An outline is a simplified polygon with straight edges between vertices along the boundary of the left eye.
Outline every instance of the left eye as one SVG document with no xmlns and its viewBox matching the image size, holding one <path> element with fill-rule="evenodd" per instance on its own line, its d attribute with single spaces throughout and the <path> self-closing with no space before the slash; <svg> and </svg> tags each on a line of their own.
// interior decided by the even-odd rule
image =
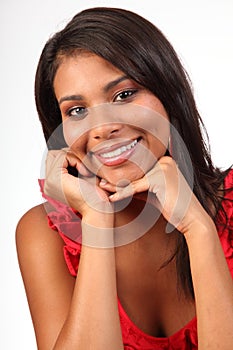
<svg viewBox="0 0 233 350">
<path fill-rule="evenodd" d="M 114 102 L 118 102 L 124 100 L 125 100 L 133 96 L 137 91 L 138 90 L 127 90 L 123 91 L 116 95 L 115 99 L 114 97 Z"/>
<path fill-rule="evenodd" d="M 84 118 L 87 114 L 87 109 L 83 107 L 79 107 L 77 106 L 75 107 L 74 107 L 70 109 L 66 112 L 66 115 L 70 117 L 74 117 L 80 119 Z"/>
</svg>

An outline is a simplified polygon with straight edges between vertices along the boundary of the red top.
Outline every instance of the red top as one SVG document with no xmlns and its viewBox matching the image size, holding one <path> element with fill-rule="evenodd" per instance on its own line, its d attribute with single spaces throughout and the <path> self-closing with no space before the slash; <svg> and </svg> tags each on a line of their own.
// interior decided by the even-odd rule
<svg viewBox="0 0 233 350">
<path fill-rule="evenodd" d="M 150 336 L 138 328 L 129 318 L 118 299 L 119 312 L 124 346 L 124 350 L 160 350 L 164 349 L 169 350 L 186 350 L 191 349 L 193 350 L 198 348 L 197 341 L 197 326 L 196 317 L 189 322 L 188 324 L 171 336 L 162 338 Z M 45 195 L 43 191 L 44 180 L 39 180 L 40 187 L 44 198 L 48 200 L 53 206 L 55 210 L 48 214 L 48 222 L 50 227 L 58 232 L 64 242 L 64 257 L 68 268 L 71 275 L 76 276 L 78 268 L 81 249 L 81 219 L 73 209 Z M 222 211 L 218 213 L 218 222 L 217 226 L 219 236 L 223 249 L 232 276 L 233 278 L 233 241 L 229 239 L 229 235 L 230 229 L 233 230 L 233 190 L 225 194 L 225 200 L 223 202 L 223 206 L 227 214 L 228 222 L 228 228 L 223 226 L 224 218 Z M 230 171 L 225 179 L 225 189 L 233 187 L 233 170 Z M 72 236 L 75 231 L 76 237 Z"/>
</svg>

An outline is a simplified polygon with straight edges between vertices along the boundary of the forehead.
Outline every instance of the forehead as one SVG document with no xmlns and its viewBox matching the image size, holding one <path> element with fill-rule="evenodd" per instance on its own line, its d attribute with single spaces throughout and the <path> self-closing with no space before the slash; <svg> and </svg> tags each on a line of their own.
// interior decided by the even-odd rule
<svg viewBox="0 0 233 350">
<path fill-rule="evenodd" d="M 92 82 L 95 80 L 98 83 L 106 81 L 110 78 L 115 77 L 123 74 L 118 68 L 114 66 L 109 62 L 101 57 L 93 53 L 89 52 L 82 52 L 80 53 L 74 54 L 71 56 L 64 56 L 58 59 L 60 61 L 54 80 L 54 86 L 55 92 L 60 84 L 63 86 L 67 83 L 73 83 L 77 84 L 81 86 L 84 84 Z"/>
</svg>

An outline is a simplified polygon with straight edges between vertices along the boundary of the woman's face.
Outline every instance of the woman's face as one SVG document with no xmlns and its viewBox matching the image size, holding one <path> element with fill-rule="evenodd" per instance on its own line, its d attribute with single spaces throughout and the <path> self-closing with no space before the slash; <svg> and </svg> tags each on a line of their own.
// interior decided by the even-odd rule
<svg viewBox="0 0 233 350">
<path fill-rule="evenodd" d="M 69 147 L 84 164 L 94 173 L 112 183 L 117 184 L 123 180 L 133 181 L 144 176 L 165 153 L 170 132 L 168 117 L 162 103 L 152 93 L 129 78 L 121 71 L 102 58 L 92 53 L 82 53 L 71 57 L 64 57 L 55 75 L 54 84 L 55 94 L 60 107 L 63 123 L 64 136 Z"/>
</svg>

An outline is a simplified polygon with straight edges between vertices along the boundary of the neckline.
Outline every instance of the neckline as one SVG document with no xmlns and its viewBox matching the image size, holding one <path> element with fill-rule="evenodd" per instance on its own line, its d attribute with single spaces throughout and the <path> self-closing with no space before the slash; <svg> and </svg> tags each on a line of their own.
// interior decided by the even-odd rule
<svg viewBox="0 0 233 350">
<path fill-rule="evenodd" d="M 135 333 L 140 334 L 144 339 L 145 337 L 148 341 L 157 342 L 162 342 L 167 343 L 169 339 L 170 340 L 173 339 L 178 338 L 181 333 L 185 332 L 185 330 L 190 329 L 194 327 L 196 328 L 196 323 L 197 319 L 195 315 L 186 325 L 169 336 L 165 337 L 156 337 L 146 333 L 139 328 L 130 318 L 123 307 L 119 298 L 118 296 L 118 303 L 119 311 L 123 318 L 125 319 L 132 329 L 134 329 Z"/>
<path fill-rule="evenodd" d="M 183 327 L 167 337 L 156 337 L 146 333 L 139 328 L 130 318 L 123 307 L 120 301 L 119 296 L 118 298 L 118 302 L 119 312 L 126 321 L 135 332 L 137 334 L 139 334 L 144 338 L 151 342 L 158 343 L 158 342 L 163 344 L 168 343 L 169 340 L 173 340 L 180 337 L 180 335 L 186 331 L 187 330 L 193 328 L 197 328 L 197 317 L 195 316 Z M 223 183 L 224 193 L 222 203 L 223 207 L 225 207 L 227 201 L 223 201 L 226 199 L 226 192 L 225 190 L 227 186 L 227 181 L 230 173 L 233 174 L 233 169 L 231 173 L 230 171 L 225 178 Z M 217 220 L 216 224 L 219 237 L 221 232 L 218 219 L 221 214 L 222 210 L 221 209 L 216 213 Z"/>
<path fill-rule="evenodd" d="M 183 327 L 174 333 L 167 337 L 156 337 L 146 333 L 143 331 L 138 327 L 136 325 L 130 318 L 124 309 L 118 297 L 118 302 L 119 312 L 120 314 L 125 320 L 130 327 L 130 328 L 134 330 L 135 333 L 140 335 L 145 339 L 155 344 L 158 344 L 158 342 L 163 344 L 168 343 L 169 340 L 174 340 L 180 337 L 182 333 L 183 333 L 188 330 L 195 329 L 196 329 L 196 325 L 197 319 L 195 315 L 184 327 Z M 44 179 L 39 179 L 39 182 L 43 196 L 50 202 L 52 201 L 56 204 L 55 207 L 57 210 L 57 203 L 59 203 L 60 208 L 61 207 L 65 207 L 65 204 L 61 205 L 60 203 L 44 195 L 43 189 Z M 229 178 L 229 177 L 233 178 L 233 170 L 230 170 L 224 180 L 224 189 L 226 189 L 228 182 L 232 183 Z M 219 210 L 217 214 L 217 221 L 216 224 L 219 236 L 221 232 L 220 228 L 221 226 L 218 219 L 220 219 L 220 223 L 222 221 L 221 220 L 218 216 L 220 216 L 222 211 L 223 210 Z M 224 208 L 228 206 L 228 201 L 226 200 L 227 201 L 222 201 L 222 204 Z M 224 191 L 224 194 L 223 199 L 228 199 L 226 195 L 227 191 Z M 72 211 L 71 207 L 69 210 Z"/>
</svg>

